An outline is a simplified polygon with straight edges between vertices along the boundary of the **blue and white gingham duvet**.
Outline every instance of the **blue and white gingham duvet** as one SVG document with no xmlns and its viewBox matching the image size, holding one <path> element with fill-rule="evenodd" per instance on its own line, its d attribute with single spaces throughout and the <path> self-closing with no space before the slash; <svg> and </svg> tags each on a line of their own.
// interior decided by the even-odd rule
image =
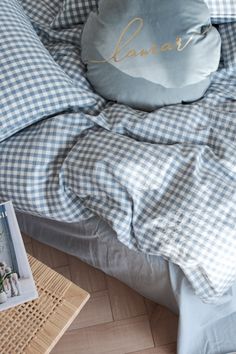
<svg viewBox="0 0 236 354">
<path fill-rule="evenodd" d="M 64 113 L 53 116 L 23 130 L 0 144 L 0 200 L 12 199 L 16 208 L 33 214 L 68 222 L 78 221 L 97 213 L 114 228 L 120 241 L 129 247 L 142 252 L 159 255 L 179 265 L 191 283 L 196 293 L 206 302 L 214 302 L 236 281 L 236 22 L 218 26 L 222 39 L 222 58 L 220 68 L 214 76 L 212 85 L 203 99 L 192 104 L 164 107 L 152 113 L 137 111 L 125 106 L 105 102 L 98 95 L 96 106 L 74 113 Z M 57 0 L 49 1 L 24 0 L 23 4 L 34 25 L 36 31 L 54 59 L 73 80 L 78 80 L 86 90 L 92 90 L 84 77 L 84 67 L 80 60 L 79 43 L 82 25 L 63 28 L 55 27 L 55 19 L 61 9 Z"/>
</svg>

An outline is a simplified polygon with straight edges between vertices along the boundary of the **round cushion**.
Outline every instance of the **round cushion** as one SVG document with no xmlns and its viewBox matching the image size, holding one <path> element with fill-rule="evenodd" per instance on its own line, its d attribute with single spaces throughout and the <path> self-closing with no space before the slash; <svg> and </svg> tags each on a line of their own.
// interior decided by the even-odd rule
<svg viewBox="0 0 236 354">
<path fill-rule="evenodd" d="M 200 99 L 210 85 L 212 73 L 216 71 L 219 65 L 221 46 L 221 40 L 218 31 L 211 25 L 209 12 L 208 8 L 203 0 L 147 0 L 132 0 L 100 0 L 98 9 L 98 13 L 91 13 L 84 27 L 82 37 L 82 60 L 87 66 L 87 77 L 96 91 L 107 99 L 129 105 L 135 108 L 150 111 L 161 106 L 183 102 L 190 102 Z"/>
</svg>

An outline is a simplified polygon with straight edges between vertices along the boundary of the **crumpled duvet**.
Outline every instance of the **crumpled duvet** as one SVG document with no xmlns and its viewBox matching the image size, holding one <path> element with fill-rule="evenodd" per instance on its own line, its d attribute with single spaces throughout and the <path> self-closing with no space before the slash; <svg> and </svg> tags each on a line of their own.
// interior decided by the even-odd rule
<svg viewBox="0 0 236 354">
<path fill-rule="evenodd" d="M 65 113 L 49 118 L 26 129 L 0 144 L 0 200 L 12 199 L 17 209 L 49 218 L 71 222 L 79 221 L 95 214 L 106 220 L 116 232 L 118 239 L 128 247 L 141 252 L 159 255 L 179 265 L 201 299 L 206 302 L 214 302 L 229 289 L 236 279 L 236 61 L 236 23 L 219 25 L 222 41 L 222 56 L 219 71 L 214 75 L 212 85 L 202 100 L 189 104 L 181 104 L 162 108 L 150 113 L 134 110 L 126 106 L 105 101 L 97 95 L 97 105 L 92 109 L 75 113 Z M 57 62 L 75 80 L 80 80 L 88 88 L 92 90 L 85 77 L 85 69 L 80 59 L 79 42 L 82 26 L 52 29 L 50 24 L 56 12 L 53 2 L 48 2 L 43 12 L 35 11 L 33 1 L 24 0 L 23 5 L 43 43 Z"/>
</svg>

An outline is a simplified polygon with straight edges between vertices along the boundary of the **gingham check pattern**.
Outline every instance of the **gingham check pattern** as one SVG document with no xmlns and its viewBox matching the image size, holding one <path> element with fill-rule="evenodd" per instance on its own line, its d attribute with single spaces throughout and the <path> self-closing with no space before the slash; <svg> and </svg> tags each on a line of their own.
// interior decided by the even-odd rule
<svg viewBox="0 0 236 354">
<path fill-rule="evenodd" d="M 96 11 L 98 7 L 98 0 L 64 0 L 63 3 L 62 7 L 52 24 L 52 28 L 56 29 L 57 28 L 66 28 L 83 23 L 86 21 L 88 16 L 91 11 Z"/>
<path fill-rule="evenodd" d="M 234 0 L 205 0 L 210 10 L 211 16 L 214 18 L 230 18 L 235 20 L 236 22 L 236 1 Z"/>
<path fill-rule="evenodd" d="M 0 105 L 1 109 L 0 116 L 0 141 L 31 124 L 48 116 L 66 111 L 77 111 L 81 108 L 87 107 L 95 104 L 96 102 L 94 94 L 87 90 L 84 85 L 80 85 L 73 81 L 52 58 L 40 41 L 18 2 L 15 0 L 0 0 L 0 44 L 1 48 L 0 57 Z"/>
<path fill-rule="evenodd" d="M 89 15 L 90 11 L 97 11 L 98 7 L 99 0 L 64 0 L 60 11 L 51 25 L 55 28 L 66 28 L 80 23 L 84 23 Z M 218 19 L 221 23 L 223 18 L 226 22 L 229 20 L 236 20 L 236 0 L 205 0 L 209 8 L 211 16 L 215 23 Z"/>
<path fill-rule="evenodd" d="M 24 6 L 30 9 L 30 16 L 38 23 L 50 25 L 51 28 L 56 29 L 68 28 L 83 23 L 87 20 L 88 16 L 91 11 L 97 11 L 99 2 L 99 0 L 41 0 L 37 3 L 35 3 L 30 0 L 21 0 Z M 214 23 L 220 22 L 219 23 L 231 21 L 236 21 L 236 0 L 205 0 L 205 1 L 209 8 L 212 19 Z M 47 10 L 47 13 L 43 13 L 46 6 Z"/>
<path fill-rule="evenodd" d="M 0 195 L 2 201 L 12 199 L 17 209 L 46 217 L 68 222 L 79 221 L 94 214 L 98 214 L 113 226 L 120 241 L 138 251 L 159 255 L 179 265 L 188 278 L 197 294 L 206 302 L 216 301 L 236 280 L 236 144 L 236 23 L 219 26 L 222 38 L 222 55 L 221 66 L 213 78 L 212 85 L 202 100 L 188 105 L 181 104 L 162 108 L 152 113 L 137 111 L 122 105 L 106 103 L 98 97 L 99 104 L 88 112 L 60 114 L 40 122 L 30 127 L 1 143 L 0 166 Z M 83 75 L 83 67 L 75 50 L 75 43 L 80 33 L 74 29 L 50 30 L 50 26 L 42 25 L 43 19 L 34 23 L 41 38 L 54 57 L 72 78 L 78 79 L 78 71 Z M 67 53 L 73 53 L 69 66 Z M 89 89 L 85 80 L 83 84 Z"/>
</svg>

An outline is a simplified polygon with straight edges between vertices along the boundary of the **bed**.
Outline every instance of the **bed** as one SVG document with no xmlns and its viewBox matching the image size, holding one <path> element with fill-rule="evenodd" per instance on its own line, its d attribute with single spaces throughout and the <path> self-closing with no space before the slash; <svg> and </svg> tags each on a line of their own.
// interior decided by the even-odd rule
<svg viewBox="0 0 236 354">
<path fill-rule="evenodd" d="M 92 218 L 80 223 L 64 223 L 22 213 L 16 213 L 22 231 L 39 241 L 75 256 L 95 267 L 120 280 L 146 297 L 170 309 L 179 316 L 178 345 L 178 353 L 183 354 L 219 354 L 234 353 L 236 346 L 235 330 L 236 322 L 236 284 L 232 287 L 229 293 L 222 297 L 220 302 L 216 305 L 204 304 L 194 293 L 189 283 L 180 268 L 174 264 L 166 261 L 161 257 L 147 255 L 130 250 L 118 241 L 114 232 L 104 221 L 97 217 Z"/>
<path fill-rule="evenodd" d="M 236 23 L 214 16 L 222 41 L 221 62 L 203 99 L 189 104 L 179 104 L 161 108 L 149 113 L 131 108 L 125 105 L 107 101 L 93 91 L 85 76 L 85 67 L 81 60 L 79 46 L 83 23 L 91 10 L 97 6 L 97 1 L 80 2 L 83 15 L 75 26 L 68 26 L 66 18 L 61 17 L 62 2 L 57 0 L 49 1 L 22 1 L 23 8 L 20 19 L 14 17 L 14 9 L 19 7 L 16 0 L 1 0 L 0 5 L 6 9 L 12 3 L 11 16 L 17 24 L 26 23 L 25 16 L 30 17 L 31 25 L 27 23 L 20 34 L 15 30 L 13 39 L 20 35 L 21 42 L 32 31 L 31 43 L 38 56 L 30 55 L 36 60 L 43 57 L 49 79 L 41 80 L 45 70 L 37 77 L 28 60 L 19 58 L 23 45 L 12 46 L 17 54 L 17 70 L 15 60 L 5 59 L 17 73 L 11 80 L 15 80 L 23 75 L 21 69 L 27 63 L 26 73 L 31 80 L 27 90 L 32 90 L 32 80 L 38 80 L 43 89 L 37 89 L 32 103 L 32 95 L 22 97 L 31 103 L 22 107 L 11 101 L 7 101 L 10 93 L 16 93 L 15 88 L 2 86 L 1 108 L 10 122 L 16 109 L 21 110 L 24 115 L 34 116 L 34 121 L 15 130 L 14 124 L 2 128 L 0 164 L 0 201 L 11 199 L 16 209 L 19 222 L 22 231 L 41 241 L 78 257 L 90 264 L 121 280 L 145 296 L 169 308 L 179 315 L 178 354 L 226 354 L 236 352 L 236 277 L 235 250 L 236 206 L 235 144 L 236 124 Z M 48 93 L 50 83 L 56 76 L 53 89 L 61 88 L 61 79 L 65 84 L 61 101 Z M 38 98 L 45 91 L 42 118 L 38 118 L 39 109 Z M 12 104 L 9 114 L 2 102 Z M 40 38 L 43 47 L 38 45 L 36 36 Z M 6 14 L 0 20 L 6 21 Z M 57 71 L 52 77 L 51 70 Z M 48 98 L 51 105 L 48 111 Z"/>
</svg>

